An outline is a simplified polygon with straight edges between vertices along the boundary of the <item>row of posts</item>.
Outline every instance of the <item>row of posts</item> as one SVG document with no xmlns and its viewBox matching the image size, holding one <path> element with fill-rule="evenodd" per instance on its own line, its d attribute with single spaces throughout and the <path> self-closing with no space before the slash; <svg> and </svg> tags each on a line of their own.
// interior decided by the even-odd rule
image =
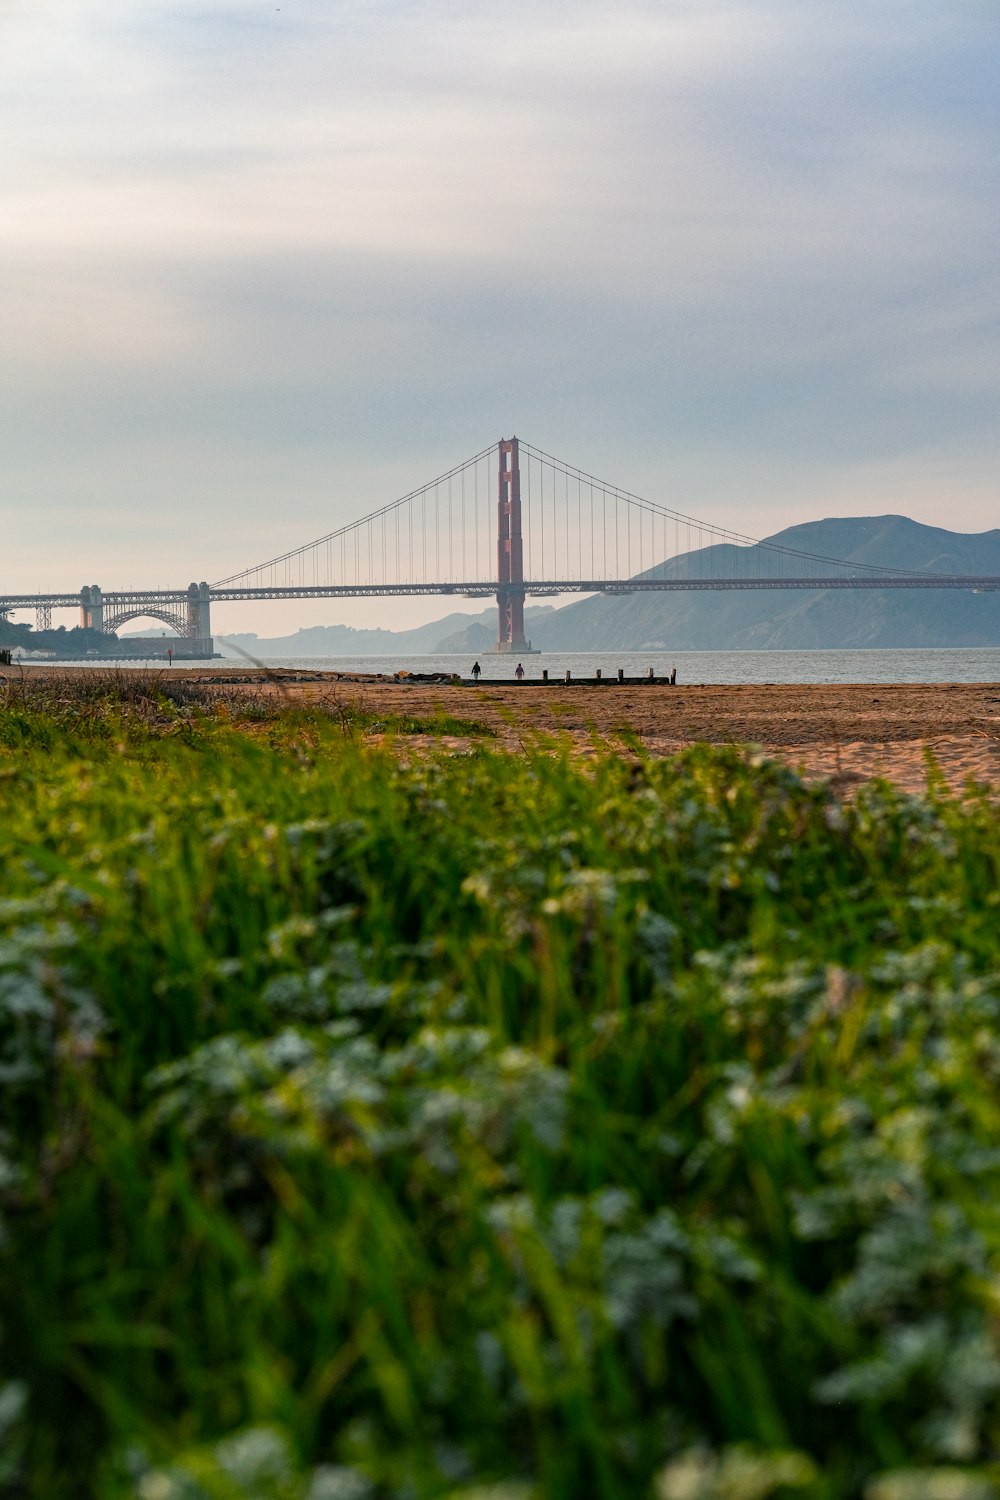
<svg viewBox="0 0 1000 1500">
<path fill-rule="evenodd" d="M 622 684 L 625 679 L 624 670 L 620 668 L 617 671 L 617 681 Z M 549 669 L 542 669 L 542 682 L 549 682 Z M 564 679 L 565 683 L 571 683 L 572 679 L 571 671 L 567 668 Z M 598 668 L 595 673 L 595 679 L 599 681 L 603 680 L 602 669 Z M 648 671 L 648 679 L 653 682 L 655 678 L 654 668 L 650 667 Z M 676 668 L 671 672 L 669 680 L 672 684 L 675 680 Z"/>
</svg>

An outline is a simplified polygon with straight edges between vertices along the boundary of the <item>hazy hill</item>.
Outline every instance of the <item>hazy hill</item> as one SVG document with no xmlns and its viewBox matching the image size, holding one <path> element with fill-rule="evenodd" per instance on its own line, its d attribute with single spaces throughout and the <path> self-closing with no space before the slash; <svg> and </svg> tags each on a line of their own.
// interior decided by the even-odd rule
<svg viewBox="0 0 1000 1500">
<path fill-rule="evenodd" d="M 535 634 L 543 649 L 638 649 L 658 644 L 668 649 L 693 649 L 947 646 L 1000 644 L 1000 594 L 892 590 L 844 592 L 818 589 L 814 591 L 769 591 L 757 593 L 653 594 L 588 598 L 557 611 Z M 934 572 L 1000 574 L 1000 529 L 978 534 L 964 534 L 926 526 L 901 516 L 825 519 L 789 528 L 766 540 L 799 550 L 861 563 Z M 730 547 L 716 547 L 691 555 L 694 567 L 708 576 L 721 571 Z M 663 565 L 664 573 L 687 568 L 686 558 Z"/>
<path fill-rule="evenodd" d="M 380 629 L 357 629 L 344 625 L 315 626 L 301 629 L 293 635 L 279 638 L 264 638 L 252 633 L 236 633 L 216 637 L 216 648 L 226 655 L 239 653 L 227 647 L 227 642 L 251 656 L 258 654 L 264 657 L 306 657 L 331 656 L 342 657 L 433 654 L 470 651 L 476 653 L 488 650 L 495 644 L 497 631 L 497 609 L 492 605 L 473 615 L 456 612 L 423 626 L 404 631 Z M 533 628 L 536 619 L 554 614 L 552 606 L 536 606 L 525 610 L 525 616 Z"/>
</svg>

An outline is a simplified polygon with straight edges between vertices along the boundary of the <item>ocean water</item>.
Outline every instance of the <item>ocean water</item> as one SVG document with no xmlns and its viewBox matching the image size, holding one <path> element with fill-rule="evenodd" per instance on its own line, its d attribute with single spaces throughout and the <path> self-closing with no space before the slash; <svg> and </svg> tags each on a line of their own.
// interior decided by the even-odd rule
<svg viewBox="0 0 1000 1500">
<path fill-rule="evenodd" d="M 676 667 L 678 684 L 857 683 L 985 682 L 1000 683 L 1000 647 L 969 648 L 875 649 L 866 650 L 627 652 L 574 653 L 554 651 L 522 658 L 526 682 L 539 681 L 544 668 L 552 682 L 563 682 L 567 669 L 573 678 L 593 678 L 599 668 L 605 677 L 614 679 L 621 668 L 627 677 L 646 677 L 652 667 L 655 677 L 665 677 Z M 442 672 L 468 677 L 474 658 L 467 655 L 259 658 L 260 665 L 321 671 L 343 671 L 389 675 L 402 670 L 420 673 Z M 518 657 L 484 654 L 479 658 L 484 680 L 513 680 Z M 95 667 L 166 668 L 162 659 L 148 662 L 90 661 L 82 664 Z M 252 664 L 249 658 L 230 657 L 212 662 L 214 669 Z M 178 667 L 208 664 L 177 662 Z"/>
</svg>

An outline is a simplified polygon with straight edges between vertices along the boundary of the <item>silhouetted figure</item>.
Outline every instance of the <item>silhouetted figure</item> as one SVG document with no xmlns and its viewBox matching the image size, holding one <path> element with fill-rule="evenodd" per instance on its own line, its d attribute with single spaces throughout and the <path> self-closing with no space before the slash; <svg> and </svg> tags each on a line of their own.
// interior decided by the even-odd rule
<svg viewBox="0 0 1000 1500">
<path fill-rule="evenodd" d="M 670 679 L 670 685 L 676 685 L 676 667 L 674 667 L 671 672 Z"/>
<path fill-rule="evenodd" d="M 515 670 L 515 676 L 519 683 L 524 678 L 524 670 L 523 665 L 519 662 Z"/>
<path fill-rule="evenodd" d="M 471 670 L 471 674 L 475 682 L 478 682 L 481 672 L 481 668 L 478 660 L 475 661 Z"/>
</svg>

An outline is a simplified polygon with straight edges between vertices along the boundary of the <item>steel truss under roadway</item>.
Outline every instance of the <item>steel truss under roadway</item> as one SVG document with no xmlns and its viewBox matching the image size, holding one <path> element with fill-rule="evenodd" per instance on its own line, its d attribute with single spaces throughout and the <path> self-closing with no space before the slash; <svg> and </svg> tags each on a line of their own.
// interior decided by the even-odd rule
<svg viewBox="0 0 1000 1500">
<path fill-rule="evenodd" d="M 278 586 L 267 588 L 222 588 L 211 592 L 212 601 L 339 597 L 370 597 L 414 595 L 459 595 L 475 598 L 493 598 L 500 592 L 523 593 L 527 596 L 548 596 L 566 593 L 630 594 L 639 592 L 798 589 L 953 589 L 986 592 L 1000 591 L 1000 575 L 891 575 L 819 578 L 749 579 L 725 578 L 703 579 L 636 578 L 625 580 L 528 580 L 506 588 L 495 581 L 446 584 L 378 584 Z"/>
<path fill-rule="evenodd" d="M 702 591 L 936 589 L 1000 592 L 1000 575 L 899 575 L 831 577 L 674 579 L 670 578 L 637 578 L 622 580 L 527 580 L 506 590 L 495 581 L 430 584 L 371 584 L 253 587 L 224 587 L 211 590 L 212 603 L 277 599 L 453 595 L 487 599 L 506 592 L 535 596 L 551 596 L 565 593 L 608 594 L 630 594 L 644 592 L 698 592 Z M 104 591 L 104 606 L 111 611 L 121 601 L 130 605 L 186 602 L 189 596 L 186 589 Z M 41 607 L 80 607 L 80 593 L 0 595 L 0 609 L 11 611 Z"/>
</svg>

